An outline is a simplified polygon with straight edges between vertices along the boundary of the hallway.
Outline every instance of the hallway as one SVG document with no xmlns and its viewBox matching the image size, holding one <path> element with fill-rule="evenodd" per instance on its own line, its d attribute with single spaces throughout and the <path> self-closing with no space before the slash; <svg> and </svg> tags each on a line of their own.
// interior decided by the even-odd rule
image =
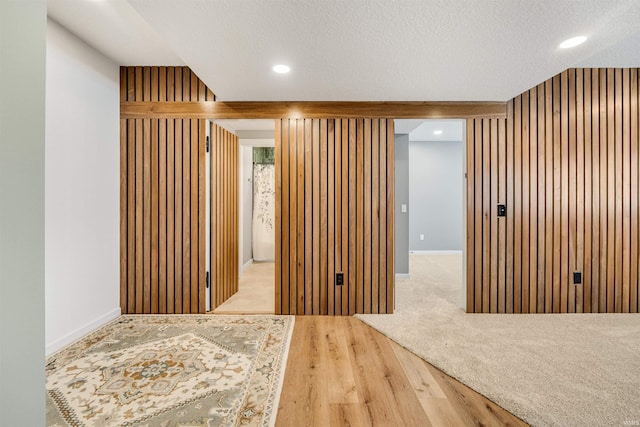
<svg viewBox="0 0 640 427">
<path fill-rule="evenodd" d="M 255 262 L 248 266 L 244 271 L 239 279 L 239 290 L 225 302 L 212 311 L 215 314 L 274 314 L 275 301 L 274 278 L 274 262 Z"/>
</svg>

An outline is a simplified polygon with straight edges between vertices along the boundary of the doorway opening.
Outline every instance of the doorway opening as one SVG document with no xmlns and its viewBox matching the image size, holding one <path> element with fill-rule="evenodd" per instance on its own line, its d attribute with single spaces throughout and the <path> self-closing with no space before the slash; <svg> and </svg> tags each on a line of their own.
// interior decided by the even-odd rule
<svg viewBox="0 0 640 427">
<path fill-rule="evenodd" d="M 416 301 L 427 299 L 442 299 L 464 310 L 466 297 L 465 262 L 465 249 L 466 211 L 464 202 L 466 195 L 465 167 L 466 137 L 465 120 L 456 120 L 413 119 L 409 120 L 395 120 L 395 193 L 396 213 L 395 217 L 396 243 L 396 293 L 410 288 L 416 295 L 406 298 L 398 296 L 396 308 L 403 310 L 402 301 Z"/>
<path fill-rule="evenodd" d="M 275 159 L 274 120 L 244 120 L 217 120 L 213 122 L 237 136 L 239 144 L 238 163 L 238 253 L 226 256 L 238 256 L 238 292 L 213 310 L 213 314 L 273 314 L 275 307 L 274 265 L 275 231 Z"/>
</svg>

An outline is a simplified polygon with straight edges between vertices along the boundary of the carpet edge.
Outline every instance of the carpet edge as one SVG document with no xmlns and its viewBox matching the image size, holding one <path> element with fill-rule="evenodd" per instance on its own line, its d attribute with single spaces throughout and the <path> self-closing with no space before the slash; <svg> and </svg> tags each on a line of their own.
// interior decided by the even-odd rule
<svg viewBox="0 0 640 427">
<path fill-rule="evenodd" d="M 279 371 L 281 374 L 276 385 L 277 389 L 274 393 L 273 408 L 268 424 L 268 427 L 274 427 L 276 422 L 282 390 L 283 390 L 284 381 L 291 342 L 295 325 L 295 316 L 287 316 L 290 320 L 285 344 L 282 349 L 282 356 L 279 362 Z"/>
<path fill-rule="evenodd" d="M 496 399 L 491 393 L 487 394 L 486 392 L 479 390 L 477 386 L 469 383 L 468 382 L 449 370 L 443 367 L 426 356 L 422 355 L 413 349 L 400 342 L 389 334 L 368 322 L 357 313 L 354 317 L 371 327 L 403 348 L 421 359 L 425 361 L 444 373 L 482 396 L 518 418 L 529 425 L 535 425 L 534 423 L 542 421 L 539 419 L 532 419 L 522 412 L 515 402 L 503 402 L 502 399 Z"/>
</svg>

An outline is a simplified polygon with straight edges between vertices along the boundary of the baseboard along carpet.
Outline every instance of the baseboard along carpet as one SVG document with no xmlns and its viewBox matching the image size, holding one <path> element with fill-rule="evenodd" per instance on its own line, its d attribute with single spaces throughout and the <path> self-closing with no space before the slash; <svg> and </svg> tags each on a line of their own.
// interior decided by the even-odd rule
<svg viewBox="0 0 640 427">
<path fill-rule="evenodd" d="M 121 317 L 47 359 L 47 426 L 54 426 L 257 426 L 274 426 L 294 320 L 291 316 L 135 315 Z"/>
<path fill-rule="evenodd" d="M 640 314 L 572 314 L 526 315 L 468 314 L 459 308 L 462 258 L 458 255 L 411 255 L 410 260 L 411 279 L 396 281 L 396 309 L 393 315 L 357 315 L 360 319 L 448 374 L 482 394 L 530 424 L 536 426 L 607 426 L 640 425 Z"/>
</svg>

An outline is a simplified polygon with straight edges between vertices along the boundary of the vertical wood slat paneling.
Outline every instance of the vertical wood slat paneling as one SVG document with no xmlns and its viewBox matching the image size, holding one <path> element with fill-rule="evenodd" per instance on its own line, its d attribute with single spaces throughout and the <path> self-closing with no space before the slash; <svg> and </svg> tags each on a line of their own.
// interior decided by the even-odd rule
<svg viewBox="0 0 640 427">
<path fill-rule="evenodd" d="M 386 203 L 387 207 L 387 219 L 386 275 L 387 278 L 386 283 L 386 308 L 385 313 L 393 313 L 395 306 L 395 230 L 394 226 L 395 222 L 395 199 L 394 195 L 395 181 L 395 170 L 394 166 L 395 162 L 394 125 L 394 121 L 388 120 L 386 123 L 387 134 L 386 139 L 386 167 L 387 197 Z"/>
<path fill-rule="evenodd" d="M 304 157 L 302 161 L 304 168 L 304 175 L 302 176 L 304 191 L 302 196 L 298 195 L 300 204 L 304 206 L 304 212 L 305 218 L 303 230 L 304 242 L 304 261 L 300 259 L 304 273 L 304 308 L 298 312 L 308 313 L 313 312 L 313 250 L 313 221 L 312 217 L 313 197 L 312 184 L 313 186 L 312 161 L 312 120 L 304 120 L 303 124 L 304 128 L 303 147 L 304 145 Z M 276 304 L 278 304 L 278 291 L 279 287 L 276 287 Z M 276 121 L 276 127 L 280 127 L 280 122 Z M 278 202 L 275 207 L 279 206 Z"/>
<path fill-rule="evenodd" d="M 319 256 L 320 280 L 318 285 L 320 289 L 320 309 L 318 314 L 326 315 L 328 311 L 328 266 L 327 227 L 328 217 L 327 170 L 328 142 L 328 123 L 327 119 L 320 119 L 320 138 L 319 142 L 320 148 L 319 157 L 320 179 L 320 198 L 318 214 L 320 221 L 319 227 L 320 237 L 320 251 Z M 283 171 L 286 170 L 285 162 L 287 155 L 283 151 Z M 283 266 L 288 262 L 284 257 L 283 252 Z M 283 211 L 283 218 L 286 218 L 286 211 Z M 283 277 L 281 281 L 286 282 L 286 277 Z M 283 240 L 283 245 L 288 243 Z"/>
<path fill-rule="evenodd" d="M 584 199 L 584 266 L 584 289 L 581 290 L 582 294 L 582 312 L 589 313 L 591 309 L 592 282 L 593 278 L 592 271 L 593 251 L 593 219 L 594 217 L 592 205 L 593 184 L 592 165 L 592 160 L 593 154 L 592 149 L 591 104 L 592 89 L 591 86 L 591 70 L 583 70 L 583 109 L 584 119 L 583 123 L 584 147 L 584 191 L 583 195 Z"/>
<path fill-rule="evenodd" d="M 238 177 L 238 164 L 239 142 L 237 136 L 215 124 L 211 124 L 210 132 L 211 180 L 210 194 L 211 200 L 211 225 L 210 232 L 211 250 L 210 254 L 211 308 L 213 310 L 238 291 L 238 272 L 239 262 L 237 256 L 232 256 L 238 252 L 238 201 L 237 197 L 239 184 Z M 198 288 L 198 301 L 204 297 L 203 288 Z M 193 253 L 204 253 L 203 242 L 201 240 L 199 250 Z M 201 130 L 199 135 L 205 135 Z M 205 181 L 201 178 L 203 185 Z"/>
<path fill-rule="evenodd" d="M 289 312 L 295 312 L 297 309 L 297 258 L 298 251 L 297 242 L 297 165 L 297 123 L 292 123 L 289 127 L 289 150 L 290 162 L 288 182 L 289 192 L 289 211 L 290 215 L 289 226 L 290 251 L 289 256 Z"/>
<path fill-rule="evenodd" d="M 189 313 L 190 299 L 191 263 L 191 206 L 190 202 L 191 198 L 191 148 L 190 144 L 191 138 L 191 133 L 190 120 L 182 120 L 182 127 L 182 206 L 182 299 L 182 313 Z M 184 84 L 188 77 L 183 69 L 183 98 L 188 87 Z"/>
<path fill-rule="evenodd" d="M 183 227 L 183 168 L 183 120 L 174 120 L 175 142 L 174 150 L 175 148 L 174 166 L 175 170 L 174 181 L 174 188 L 175 192 L 174 199 L 174 260 L 175 264 L 174 271 L 174 313 L 182 313 L 183 307 L 183 264 L 184 264 L 182 247 L 183 243 L 182 235 Z"/>
<path fill-rule="evenodd" d="M 305 291 L 306 287 L 305 278 L 305 224 L 305 209 L 306 201 L 304 196 L 305 192 L 305 176 L 306 172 L 305 165 L 305 154 L 306 150 L 305 137 L 305 122 L 301 121 L 297 123 L 297 132 L 296 136 L 297 140 L 296 148 L 297 162 L 295 169 L 296 173 L 297 187 L 296 191 L 297 211 L 297 233 L 296 237 L 297 241 L 297 263 L 295 266 L 295 271 L 297 287 L 296 292 L 296 312 L 304 312 L 305 308 Z"/>
<path fill-rule="evenodd" d="M 391 313 L 393 309 L 394 268 L 393 263 L 393 206 L 393 170 L 393 121 L 384 119 L 285 119 L 276 121 L 276 184 L 281 190 L 276 198 L 276 236 L 279 229 L 283 239 L 276 239 L 276 314 L 314 314 L 347 315 L 355 313 Z M 335 273 L 342 273 L 344 282 L 342 289 L 335 284 Z"/>
<path fill-rule="evenodd" d="M 342 246 L 342 161 L 342 119 L 335 120 L 334 137 L 334 148 L 333 152 L 334 156 L 334 198 L 333 215 L 335 219 L 333 235 L 335 248 L 332 258 L 334 266 L 334 273 L 338 273 L 342 272 L 342 257 L 343 253 Z M 343 312 L 342 297 L 344 286 L 340 287 L 334 287 L 334 309 L 333 314 Z"/>
<path fill-rule="evenodd" d="M 326 215 L 327 219 L 327 250 L 326 254 L 327 264 L 327 276 L 326 280 L 327 286 L 327 314 L 334 315 L 335 305 L 335 286 L 331 286 L 335 281 L 335 190 L 335 120 L 327 120 L 327 149 L 327 211 Z M 291 151 L 295 151 L 294 146 Z"/>
<path fill-rule="evenodd" d="M 346 282 L 350 284 L 356 283 L 356 275 L 358 270 L 357 259 L 357 254 L 356 227 L 357 223 L 356 214 L 357 207 L 356 198 L 356 162 L 356 137 L 357 123 L 355 119 L 349 119 L 348 124 L 348 146 L 347 155 L 348 159 L 346 163 L 348 170 L 347 174 L 349 183 L 348 192 L 349 197 L 347 218 L 348 224 L 348 258 L 349 268 L 348 275 L 344 277 Z M 352 315 L 356 313 L 357 304 L 356 304 L 358 292 L 356 286 L 348 285 L 349 310 L 347 314 Z"/>
<path fill-rule="evenodd" d="M 638 69 L 569 69 L 508 102 L 507 119 L 471 119 L 467 121 L 467 312 L 527 313 L 578 312 L 638 312 L 640 221 L 639 98 L 640 83 Z M 497 218 L 495 206 L 504 202 L 507 206 L 507 218 Z M 582 283 L 574 284 L 573 272 L 582 272 Z"/>
<path fill-rule="evenodd" d="M 151 192 L 150 202 L 151 218 L 150 222 L 151 226 L 150 245 L 151 258 L 150 265 L 150 280 L 149 284 L 157 282 L 157 286 L 150 286 L 151 300 L 150 312 L 156 314 L 159 312 L 159 296 L 160 292 L 159 271 L 159 191 L 158 187 L 159 181 L 159 138 L 158 131 L 159 123 L 158 119 L 151 119 L 151 155 L 150 159 L 151 167 Z"/>
<path fill-rule="evenodd" d="M 128 130 L 126 120 L 120 120 L 120 204 L 119 208 L 120 214 L 120 254 L 119 258 L 120 262 L 120 307 L 127 307 L 127 293 L 128 263 L 127 259 L 128 249 L 127 245 L 128 229 L 127 190 L 128 169 L 127 144 L 127 132 Z M 126 96 L 126 86 L 121 84 L 121 97 Z M 121 69 L 121 80 L 126 80 L 126 70 Z"/>
<path fill-rule="evenodd" d="M 204 120 L 142 119 L 122 119 L 121 124 L 121 171 L 120 210 L 121 308 L 123 313 L 196 313 L 205 311 L 205 202 L 205 145 Z M 121 101 L 168 101 L 198 99 L 201 83 L 187 67 L 121 67 Z M 203 96 L 210 92 L 205 85 Z"/>
<path fill-rule="evenodd" d="M 135 179 L 135 228 L 136 232 L 135 243 L 135 285 L 132 283 L 128 286 L 135 286 L 135 311 L 139 313 L 143 313 L 143 272 L 144 268 L 143 261 L 143 203 L 144 199 L 143 188 L 143 120 L 135 119 L 135 142 L 136 150 L 135 155 L 136 163 L 134 175 Z M 138 73 L 136 73 L 136 78 L 138 77 Z"/>
<path fill-rule="evenodd" d="M 638 106 L 639 90 L 640 86 L 639 81 L 639 74 L 637 69 L 632 69 L 630 77 L 630 92 L 629 96 L 630 102 L 629 108 L 630 114 L 630 180 L 631 178 L 630 189 L 631 196 L 630 203 L 631 242 L 630 257 L 630 271 L 629 312 L 635 313 L 638 312 L 639 271 L 638 267 L 639 261 L 639 241 L 640 237 L 639 232 L 640 215 L 639 202 L 639 165 L 640 167 L 639 157 L 640 151 L 637 142 L 639 138 L 639 123 L 640 119 Z"/>
</svg>

